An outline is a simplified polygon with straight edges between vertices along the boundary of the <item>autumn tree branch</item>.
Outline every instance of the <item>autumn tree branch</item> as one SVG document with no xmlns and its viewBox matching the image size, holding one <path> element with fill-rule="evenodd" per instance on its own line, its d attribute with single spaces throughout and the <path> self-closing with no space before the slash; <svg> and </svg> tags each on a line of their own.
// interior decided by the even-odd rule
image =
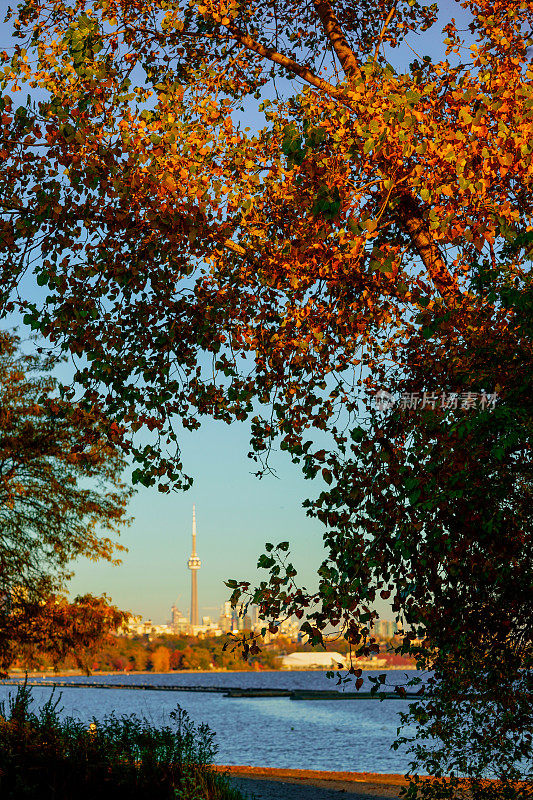
<svg viewBox="0 0 533 800">
<path fill-rule="evenodd" d="M 407 192 L 402 194 L 396 210 L 396 215 L 401 226 L 408 234 L 414 247 L 428 271 L 435 286 L 445 301 L 450 305 L 455 304 L 459 291 L 456 281 L 450 273 L 439 249 L 438 245 L 431 235 L 428 224 L 416 199 L 412 194 Z"/>
<path fill-rule="evenodd" d="M 321 90 L 334 97 L 342 96 L 344 93 L 332 84 L 318 77 L 310 70 L 288 57 L 271 48 L 265 46 L 256 41 L 249 35 L 241 31 L 230 22 L 225 27 L 229 30 L 234 40 L 240 43 L 247 48 L 298 76 L 311 85 Z"/>
<path fill-rule="evenodd" d="M 431 234 L 426 220 L 415 197 L 406 191 L 401 196 L 396 215 L 402 227 L 409 236 L 415 249 L 425 266 L 435 286 L 447 304 L 454 304 L 459 291 L 456 282 L 450 273 L 439 249 Z M 328 82 L 318 77 L 309 70 L 286 56 L 257 42 L 247 34 L 237 29 L 231 22 L 226 26 L 234 39 L 246 47 L 297 75 L 310 84 L 334 97 L 343 97 L 343 92 Z M 357 59 L 348 44 L 333 10 L 327 0 L 316 0 L 315 7 L 325 32 L 340 61 L 345 74 L 351 76 L 359 70 Z M 393 16 L 394 7 L 388 16 L 382 28 L 381 37 Z M 242 256 L 234 242 L 224 244 L 234 252 Z"/>
<path fill-rule="evenodd" d="M 396 12 L 397 8 L 397 4 L 395 3 L 390 10 L 384 22 L 378 38 L 378 42 L 376 46 L 374 56 L 373 63 L 375 64 L 378 58 L 379 50 L 382 44 L 383 39 L 388 26 Z"/>
<path fill-rule="evenodd" d="M 346 75 L 350 75 L 359 71 L 359 64 L 353 51 L 349 46 L 345 36 L 333 10 L 330 3 L 326 0 L 314 0 L 315 9 L 319 17 L 326 35 L 333 48 Z"/>
</svg>

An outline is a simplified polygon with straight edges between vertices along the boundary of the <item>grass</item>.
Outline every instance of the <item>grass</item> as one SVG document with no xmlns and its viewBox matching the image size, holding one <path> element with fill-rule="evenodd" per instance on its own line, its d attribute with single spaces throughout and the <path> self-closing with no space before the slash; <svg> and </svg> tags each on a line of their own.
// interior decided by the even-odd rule
<svg viewBox="0 0 533 800">
<path fill-rule="evenodd" d="M 40 708 L 34 711 L 31 690 L 23 685 L 7 702 L 0 704 L 0 797 L 4 800 L 118 800 L 242 800 L 242 795 L 230 786 L 225 775 L 213 771 L 210 766 L 216 751 L 214 735 L 206 725 L 194 726 L 185 711 L 179 707 L 170 714 L 171 724 L 160 728 L 150 725 L 147 720 L 136 715 L 120 716 L 110 715 L 101 720 L 93 719 L 90 725 L 73 718 L 61 716 L 60 699 L 53 696 Z"/>
</svg>

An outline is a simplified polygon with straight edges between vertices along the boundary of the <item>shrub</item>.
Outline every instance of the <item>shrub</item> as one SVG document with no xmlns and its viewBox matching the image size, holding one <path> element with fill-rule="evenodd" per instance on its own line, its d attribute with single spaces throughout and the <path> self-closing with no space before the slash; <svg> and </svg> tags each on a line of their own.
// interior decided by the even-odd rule
<svg viewBox="0 0 533 800">
<path fill-rule="evenodd" d="M 61 718 L 58 708 L 61 699 L 53 696 L 36 712 L 32 708 L 33 699 L 27 686 L 21 686 L 7 702 L 0 704 L 0 795 L 3 800 L 23 800 L 37 797 L 41 800 L 114 800 L 145 800 L 149 797 L 157 800 L 242 800 L 241 795 L 230 787 L 225 776 L 214 772 L 210 766 L 216 751 L 214 736 L 206 724 L 195 727 L 185 711 L 178 706 L 170 715 L 171 725 L 158 728 L 151 726 L 146 719 L 133 715 L 117 717 L 113 714 L 101 720 L 94 719 L 89 725 L 71 717 Z"/>
</svg>

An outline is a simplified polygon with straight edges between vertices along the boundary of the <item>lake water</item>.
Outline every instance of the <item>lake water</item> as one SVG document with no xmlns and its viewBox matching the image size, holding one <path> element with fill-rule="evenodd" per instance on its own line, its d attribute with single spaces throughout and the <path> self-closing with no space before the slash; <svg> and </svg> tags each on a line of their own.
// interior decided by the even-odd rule
<svg viewBox="0 0 533 800">
<path fill-rule="evenodd" d="M 61 688 L 61 706 L 64 714 L 88 721 L 114 712 L 119 715 L 137 714 L 144 716 L 154 725 L 168 722 L 168 715 L 178 704 L 185 709 L 196 724 L 204 722 L 215 732 L 218 751 L 215 761 L 220 764 L 327 770 L 367 771 L 385 773 L 406 773 L 410 761 L 405 750 L 391 751 L 399 723 L 398 712 L 406 707 L 406 700 L 293 701 L 289 698 L 226 698 L 221 694 L 212 693 L 132 691 L 127 690 Z M 323 671 L 290 672 L 118 675 L 68 679 L 76 682 L 187 685 L 300 689 L 335 689 L 335 681 L 327 679 Z M 387 673 L 387 685 L 402 683 L 415 672 L 391 671 Z M 31 688 L 37 705 L 50 697 L 51 688 Z M 0 685 L 0 702 L 15 691 L 15 687 Z M 379 671 L 362 673 L 364 677 L 379 675 Z M 363 690 L 371 688 L 366 680 Z M 354 690 L 349 683 L 346 690 Z"/>
</svg>

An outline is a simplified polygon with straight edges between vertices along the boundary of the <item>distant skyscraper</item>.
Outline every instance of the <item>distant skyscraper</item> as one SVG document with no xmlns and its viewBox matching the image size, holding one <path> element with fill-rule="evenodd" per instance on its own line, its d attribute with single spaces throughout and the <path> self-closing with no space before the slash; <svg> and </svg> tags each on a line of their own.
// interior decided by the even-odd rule
<svg viewBox="0 0 533 800">
<path fill-rule="evenodd" d="M 201 566 L 201 562 L 196 552 L 196 530 L 195 507 L 193 504 L 192 537 L 192 554 L 188 561 L 188 566 L 191 571 L 191 601 L 190 622 L 192 626 L 199 626 L 198 598 L 197 573 Z"/>
<path fill-rule="evenodd" d="M 183 616 L 181 612 L 178 607 L 174 604 L 171 609 L 171 626 L 174 634 L 178 634 L 186 631 L 189 627 L 190 623 L 187 617 Z"/>
</svg>

